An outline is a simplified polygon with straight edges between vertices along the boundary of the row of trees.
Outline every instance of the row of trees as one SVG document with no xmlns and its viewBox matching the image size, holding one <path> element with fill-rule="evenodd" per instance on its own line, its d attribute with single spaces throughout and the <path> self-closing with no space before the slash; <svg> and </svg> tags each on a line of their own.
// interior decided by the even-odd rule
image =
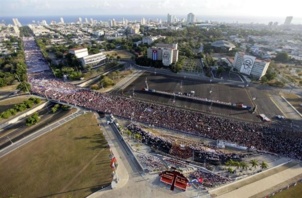
<svg viewBox="0 0 302 198">
<path fill-rule="evenodd" d="M 7 110 L 1 113 L 0 116 L 1 118 L 6 119 L 10 118 L 10 117 L 15 115 L 20 112 L 24 111 L 31 108 L 35 105 L 40 103 L 41 101 L 42 100 L 38 98 L 34 98 L 32 97 L 27 100 L 21 103 L 15 105 L 14 107 Z"/>
<path fill-rule="evenodd" d="M 254 160 L 250 160 L 248 163 L 244 161 L 239 161 L 241 162 L 232 160 L 227 161 L 225 165 L 227 166 L 231 166 L 238 168 L 236 169 L 241 168 L 242 170 L 246 170 L 250 167 L 256 169 L 259 165 L 261 168 L 261 169 L 265 169 L 268 168 L 268 164 L 267 163 L 263 161 L 260 164 L 257 160 L 253 159 Z M 234 173 L 235 171 L 230 167 L 228 169 L 228 170 L 230 173 Z M 250 163 L 250 166 L 249 165 Z"/>
<path fill-rule="evenodd" d="M 13 52 L 13 53 L 9 55 L 3 56 L 0 59 L 0 87 L 9 86 L 7 85 L 17 84 L 17 80 L 19 83 L 23 83 L 23 85 L 27 85 L 27 87 L 21 86 L 22 90 L 24 91 L 26 90 L 22 87 L 29 89 L 30 89 L 29 85 L 24 83 L 28 82 L 27 81 L 26 67 L 25 60 L 25 59 L 22 42 L 21 40 L 17 38 L 11 37 L 10 41 L 7 41 L 6 48 L 7 46 L 9 50 Z M 17 42 L 17 48 L 15 49 L 11 46 L 13 42 Z"/>
</svg>

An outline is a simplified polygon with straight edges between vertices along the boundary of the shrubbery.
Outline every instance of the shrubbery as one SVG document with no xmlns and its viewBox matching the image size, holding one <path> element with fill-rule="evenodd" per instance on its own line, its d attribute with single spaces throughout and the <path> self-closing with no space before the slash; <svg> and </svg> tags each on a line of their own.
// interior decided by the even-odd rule
<svg viewBox="0 0 302 198">
<path fill-rule="evenodd" d="M 36 112 L 30 116 L 26 119 L 26 124 L 27 126 L 31 126 L 37 123 L 40 119 L 39 114 Z"/>
<path fill-rule="evenodd" d="M 38 98 L 34 98 L 32 97 L 27 100 L 19 104 L 17 104 L 12 108 L 5 111 L 0 114 L 0 117 L 4 119 L 7 119 L 12 116 L 18 113 L 19 112 L 26 111 L 24 110 L 32 108 L 35 105 L 40 103 L 41 101 L 42 100 Z"/>
<path fill-rule="evenodd" d="M 70 107 L 66 105 L 56 104 L 51 108 L 52 113 L 54 113 L 61 109 L 62 110 L 64 110 L 65 111 L 70 109 Z"/>
</svg>

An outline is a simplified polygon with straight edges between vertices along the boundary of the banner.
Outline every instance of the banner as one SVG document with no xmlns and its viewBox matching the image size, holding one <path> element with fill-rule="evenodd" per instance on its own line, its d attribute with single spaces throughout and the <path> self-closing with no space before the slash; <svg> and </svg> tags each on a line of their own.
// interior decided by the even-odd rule
<svg viewBox="0 0 302 198">
<path fill-rule="evenodd" d="M 163 49 L 162 54 L 162 61 L 163 65 L 168 66 L 171 64 L 172 64 L 172 57 L 171 50 L 165 49 Z"/>
<path fill-rule="evenodd" d="M 257 57 L 246 55 L 245 54 L 243 60 L 242 65 L 240 70 L 240 74 L 241 73 L 245 74 L 250 75 L 252 69 L 256 58 Z"/>
<path fill-rule="evenodd" d="M 158 54 L 157 50 L 152 50 L 152 60 L 157 60 L 157 55 L 158 57 L 157 53 Z"/>
</svg>

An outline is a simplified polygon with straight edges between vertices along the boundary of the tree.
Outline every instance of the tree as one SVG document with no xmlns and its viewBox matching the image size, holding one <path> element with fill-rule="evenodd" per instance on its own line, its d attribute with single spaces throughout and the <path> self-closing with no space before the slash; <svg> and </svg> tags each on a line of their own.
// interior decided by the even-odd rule
<svg viewBox="0 0 302 198">
<path fill-rule="evenodd" d="M 52 113 L 58 112 L 57 111 L 60 105 L 59 104 L 55 104 L 51 109 Z"/>
<path fill-rule="evenodd" d="M 249 162 L 253 168 L 256 168 L 258 165 L 258 161 L 255 159 L 251 160 L 249 161 L 251 162 Z"/>
<path fill-rule="evenodd" d="M 142 137 L 140 134 L 136 133 L 134 137 L 137 141 L 141 141 Z"/>
<path fill-rule="evenodd" d="M 283 62 L 287 62 L 291 59 L 290 58 L 287 52 L 281 52 L 277 53 L 277 54 L 275 58 L 276 61 Z"/>
<path fill-rule="evenodd" d="M 26 82 L 22 82 L 17 86 L 17 90 L 18 89 L 24 92 L 28 92 L 30 89 L 30 84 Z"/>
<path fill-rule="evenodd" d="M 227 166 L 234 166 L 234 161 L 231 159 L 229 160 L 224 164 Z"/>
<path fill-rule="evenodd" d="M 268 168 L 268 164 L 266 162 L 262 161 L 260 165 L 261 169 L 265 169 Z"/>
<path fill-rule="evenodd" d="M 26 119 L 26 124 L 27 126 L 31 126 L 37 123 L 40 119 L 39 114 L 36 112 L 30 116 Z"/>
<path fill-rule="evenodd" d="M 240 162 L 240 164 L 241 168 L 246 170 L 248 168 L 248 164 L 245 162 L 244 161 Z"/>
</svg>

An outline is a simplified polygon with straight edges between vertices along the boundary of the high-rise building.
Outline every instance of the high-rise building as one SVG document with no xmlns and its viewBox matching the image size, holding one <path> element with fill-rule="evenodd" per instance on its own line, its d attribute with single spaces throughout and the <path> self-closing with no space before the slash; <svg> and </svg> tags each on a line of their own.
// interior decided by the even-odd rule
<svg viewBox="0 0 302 198">
<path fill-rule="evenodd" d="M 293 17 L 294 16 L 287 16 L 285 20 L 284 25 L 288 26 L 289 25 L 291 24 Z"/>
<path fill-rule="evenodd" d="M 172 23 L 172 15 L 168 14 L 167 17 L 167 23 L 170 24 Z"/>
<path fill-rule="evenodd" d="M 146 20 L 147 19 L 143 18 L 141 20 L 141 25 L 145 25 L 146 24 Z"/>
<path fill-rule="evenodd" d="M 195 23 L 195 15 L 193 13 L 189 13 L 187 16 L 187 24 L 191 24 Z"/>
<path fill-rule="evenodd" d="M 61 24 L 64 24 L 64 20 L 63 17 L 60 17 L 60 20 Z"/>
<path fill-rule="evenodd" d="M 22 26 L 20 22 L 19 22 L 17 18 L 13 18 L 12 21 L 13 19 L 14 26 L 21 27 Z"/>
<path fill-rule="evenodd" d="M 83 18 L 79 17 L 78 21 L 81 25 L 82 21 L 82 19 Z"/>
</svg>

